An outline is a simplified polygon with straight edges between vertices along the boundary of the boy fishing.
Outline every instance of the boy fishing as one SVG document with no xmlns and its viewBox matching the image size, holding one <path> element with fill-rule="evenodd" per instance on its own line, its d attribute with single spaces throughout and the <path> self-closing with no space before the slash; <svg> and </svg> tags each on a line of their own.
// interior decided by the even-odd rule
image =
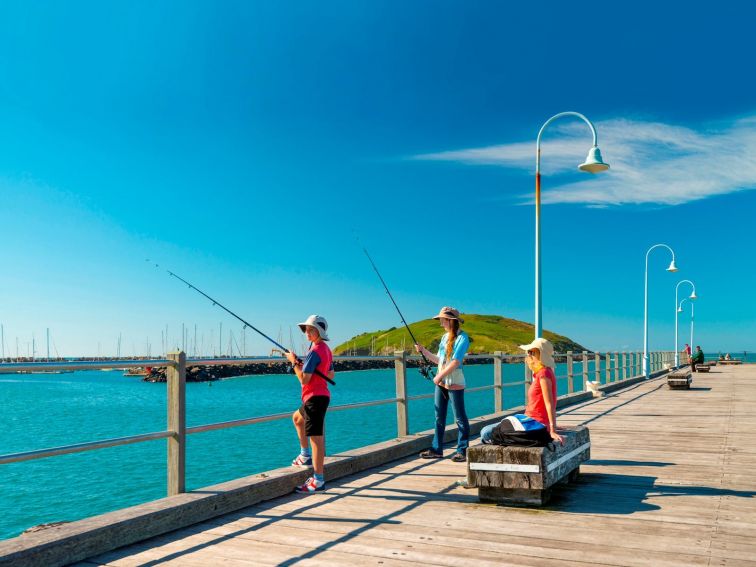
<svg viewBox="0 0 756 567">
<path fill-rule="evenodd" d="M 300 453 L 292 462 L 293 466 L 312 466 L 314 473 L 304 484 L 296 487 L 295 491 L 299 493 L 310 493 L 325 490 L 324 467 L 325 445 L 324 429 L 326 412 L 330 401 L 330 393 L 324 375 L 332 380 L 334 376 L 332 352 L 325 341 L 329 340 L 327 332 L 328 325 L 324 317 L 312 314 L 306 321 L 298 325 L 312 344 L 304 362 L 299 361 L 295 353 L 287 351 L 286 356 L 292 365 L 295 373 L 302 386 L 302 404 L 298 410 L 293 413 L 292 417 L 300 445 Z"/>
</svg>

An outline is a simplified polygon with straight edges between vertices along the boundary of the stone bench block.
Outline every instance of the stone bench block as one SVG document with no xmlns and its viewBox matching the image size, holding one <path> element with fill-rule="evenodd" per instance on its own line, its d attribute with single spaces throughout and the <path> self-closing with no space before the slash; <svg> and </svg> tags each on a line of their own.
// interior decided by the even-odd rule
<svg viewBox="0 0 756 567">
<path fill-rule="evenodd" d="M 577 478 L 580 463 L 590 459 L 590 438 L 588 428 L 581 426 L 560 429 L 560 434 L 565 438 L 565 444 L 561 446 L 557 445 L 555 451 L 545 447 L 530 448 L 513 446 L 483 445 L 473 446 L 468 449 L 468 463 L 467 484 L 468 488 L 478 488 L 480 502 L 493 502 L 501 504 L 528 505 L 541 506 L 549 500 L 551 487 L 564 479 L 573 480 Z"/>
<path fill-rule="evenodd" d="M 683 369 L 677 370 L 668 374 L 667 379 L 667 384 L 670 389 L 689 389 L 692 381 L 690 368 L 685 368 Z"/>
<path fill-rule="evenodd" d="M 696 372 L 701 372 L 708 373 L 710 370 L 710 366 L 706 365 L 696 365 Z"/>
</svg>

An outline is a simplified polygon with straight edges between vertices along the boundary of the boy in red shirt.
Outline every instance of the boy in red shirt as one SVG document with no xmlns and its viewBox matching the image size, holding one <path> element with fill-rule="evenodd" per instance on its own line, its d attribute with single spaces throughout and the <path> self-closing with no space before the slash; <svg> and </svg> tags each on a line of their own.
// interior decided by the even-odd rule
<svg viewBox="0 0 756 567">
<path fill-rule="evenodd" d="M 330 394 L 326 380 L 317 371 L 331 379 L 334 375 L 331 350 L 325 342 L 328 338 L 328 325 L 324 317 L 312 314 L 305 322 L 297 324 L 312 344 L 304 362 L 297 362 L 296 354 L 292 352 L 286 353 L 286 357 L 293 366 L 294 372 L 302 386 L 302 404 L 292 417 L 300 445 L 300 454 L 292 461 L 292 466 L 313 466 L 314 474 L 302 485 L 294 490 L 300 493 L 309 493 L 325 490 L 324 475 L 324 465 L 325 447 L 324 426 L 325 416 L 330 400 Z"/>
</svg>

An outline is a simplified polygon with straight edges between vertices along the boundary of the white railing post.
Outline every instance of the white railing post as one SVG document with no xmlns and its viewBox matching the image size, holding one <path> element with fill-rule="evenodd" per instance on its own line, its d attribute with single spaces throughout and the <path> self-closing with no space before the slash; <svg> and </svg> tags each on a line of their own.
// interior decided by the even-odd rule
<svg viewBox="0 0 756 567">
<path fill-rule="evenodd" d="M 572 351 L 567 351 L 567 366 L 568 388 L 568 393 L 574 393 L 575 390 L 574 385 L 573 360 L 573 355 Z"/>
<path fill-rule="evenodd" d="M 594 356 L 595 360 L 595 366 L 594 370 L 595 376 L 595 380 L 599 385 L 601 381 L 601 356 L 599 352 L 596 352 Z"/>
<path fill-rule="evenodd" d="M 623 350 L 622 357 L 622 379 L 627 381 L 628 377 L 628 353 L 624 351 Z"/>
<path fill-rule="evenodd" d="M 583 379 L 583 390 L 587 390 L 587 386 L 586 384 L 589 379 L 588 364 L 588 356 L 587 351 L 583 351 L 582 355 L 583 373 L 582 371 Z"/>
<path fill-rule="evenodd" d="M 494 364 L 494 410 L 496 413 L 503 411 L 502 361 L 503 355 L 502 351 L 495 351 L 493 356 Z"/>
<path fill-rule="evenodd" d="M 408 417 L 408 409 L 406 389 L 406 354 L 404 350 L 394 350 L 396 390 L 397 428 L 397 435 L 401 437 L 409 434 Z"/>
<path fill-rule="evenodd" d="M 184 351 L 169 353 L 166 357 L 174 363 L 166 368 L 168 421 L 168 430 L 172 432 L 172 436 L 168 438 L 167 463 L 167 492 L 169 497 L 185 492 L 186 435 L 186 355 Z"/>
<path fill-rule="evenodd" d="M 611 355 L 608 351 L 605 355 L 606 366 L 605 371 L 605 379 L 607 384 L 611 382 Z"/>
</svg>

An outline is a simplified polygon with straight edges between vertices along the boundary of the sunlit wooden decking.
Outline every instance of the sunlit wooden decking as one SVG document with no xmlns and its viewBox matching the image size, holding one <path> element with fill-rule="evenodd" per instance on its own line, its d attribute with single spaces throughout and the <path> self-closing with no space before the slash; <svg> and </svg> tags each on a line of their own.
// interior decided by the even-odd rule
<svg viewBox="0 0 756 567">
<path fill-rule="evenodd" d="M 174 565 L 206 567 L 216 565 L 445 565 L 623 565 L 646 566 L 685 565 L 756 565 L 756 365 L 714 367 L 709 374 L 695 374 L 691 390 L 669 391 L 664 378 L 651 380 L 596 400 L 569 407 L 560 412 L 561 424 L 587 424 L 591 430 L 592 460 L 583 466 L 580 482 L 556 489 L 550 505 L 542 509 L 520 509 L 478 504 L 475 492 L 458 486 L 466 471 L 464 463 L 405 459 L 330 483 L 325 493 L 280 498 L 93 558 L 76 565 Z"/>
</svg>

